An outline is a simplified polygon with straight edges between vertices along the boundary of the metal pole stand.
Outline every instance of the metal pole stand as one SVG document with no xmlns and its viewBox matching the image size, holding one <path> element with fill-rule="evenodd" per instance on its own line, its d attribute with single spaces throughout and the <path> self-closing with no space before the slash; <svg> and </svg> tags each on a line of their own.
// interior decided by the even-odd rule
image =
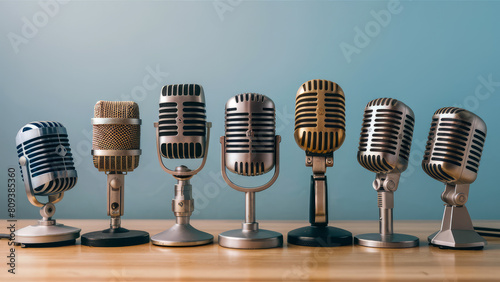
<svg viewBox="0 0 500 282">
<path fill-rule="evenodd" d="M 260 249 L 282 247 L 283 243 L 283 235 L 277 232 L 268 230 L 260 229 L 255 217 L 255 193 L 265 190 L 274 184 L 279 174 L 280 166 L 279 154 L 280 148 L 281 136 L 275 135 L 275 149 L 274 156 L 275 164 L 273 177 L 266 183 L 257 187 L 243 187 L 236 184 L 227 176 L 226 167 L 227 169 L 224 153 L 226 150 L 226 136 L 220 137 L 221 149 L 221 169 L 222 175 L 226 183 L 232 188 L 238 191 L 245 193 L 245 221 L 242 225 L 242 229 L 231 230 L 221 233 L 218 237 L 219 245 L 226 248 L 245 249 Z"/>
<path fill-rule="evenodd" d="M 446 184 L 446 188 L 441 197 L 446 204 L 442 221 L 441 229 L 428 237 L 429 244 L 443 248 L 466 249 L 481 249 L 486 245 L 486 241 L 475 231 L 469 214 L 465 205 L 468 199 L 469 184 Z"/>
<path fill-rule="evenodd" d="M 154 245 L 167 246 L 194 246 L 208 244 L 213 241 L 213 236 L 210 234 L 199 230 L 190 225 L 190 217 L 194 209 L 194 200 L 192 197 L 192 187 L 190 183 L 190 178 L 193 176 L 177 176 L 176 178 L 178 182 L 175 186 L 175 196 L 172 202 L 172 210 L 176 218 L 176 224 L 169 229 L 153 236 L 151 240 Z M 175 171 L 187 173 L 191 171 L 185 166 L 178 166 Z"/>
<path fill-rule="evenodd" d="M 105 230 L 86 233 L 81 238 L 81 244 L 83 245 L 95 247 L 118 247 L 145 244 L 149 242 L 149 233 L 137 230 L 129 230 L 121 227 L 121 217 L 124 213 L 124 178 L 125 174 L 119 173 L 109 173 L 107 176 L 107 204 L 108 216 L 111 216 L 110 221 L 110 228 Z"/>
<path fill-rule="evenodd" d="M 368 247 L 385 248 L 406 248 L 417 247 L 419 244 L 419 238 L 411 235 L 393 233 L 393 219 L 394 197 L 394 193 L 397 189 L 400 177 L 400 173 L 391 173 L 387 174 L 383 173 L 378 173 L 373 185 L 378 194 L 379 220 L 379 233 L 372 233 L 357 235 L 354 238 L 355 244 Z"/>
<path fill-rule="evenodd" d="M 312 167 L 313 173 L 310 186 L 311 191 L 310 198 L 310 210 L 309 214 L 311 226 L 304 227 L 293 230 L 288 233 L 288 243 L 304 246 L 319 247 L 331 247 L 347 245 L 352 245 L 352 233 L 346 230 L 330 226 L 328 226 L 328 209 L 327 186 L 327 180 L 325 174 L 327 167 L 333 167 L 333 152 L 329 155 L 314 155 L 306 152 L 306 166 Z"/>
</svg>

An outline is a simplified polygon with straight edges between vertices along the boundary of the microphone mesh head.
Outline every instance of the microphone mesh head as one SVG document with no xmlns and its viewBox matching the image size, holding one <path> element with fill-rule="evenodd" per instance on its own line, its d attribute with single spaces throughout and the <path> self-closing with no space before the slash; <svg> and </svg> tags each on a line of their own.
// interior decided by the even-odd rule
<svg viewBox="0 0 500 282">
<path fill-rule="evenodd" d="M 433 116 L 432 121 L 422 165 L 423 170 L 430 176 L 439 181 L 452 184 L 469 184 L 475 181 L 486 136 L 486 125 L 482 119 L 473 113 L 463 109 L 454 107 L 447 107 L 437 110 Z"/>
<path fill-rule="evenodd" d="M 246 93 L 237 95 L 229 99 L 226 104 L 225 113 L 225 122 L 226 152 L 223 152 L 228 170 L 239 175 L 252 176 L 260 175 L 268 172 L 275 166 L 275 106 L 273 101 L 264 95 L 252 93 Z"/>
<path fill-rule="evenodd" d="M 140 125 L 136 124 L 93 124 L 93 135 L 92 146 L 93 150 L 136 150 L 140 149 Z M 135 119 L 139 119 L 139 107 L 135 102 L 127 101 L 98 101 L 94 108 L 94 118 L 112 118 Z M 139 156 L 93 156 L 94 165 L 99 171 L 114 172 L 123 172 L 132 171 L 139 166 Z"/>
<path fill-rule="evenodd" d="M 389 98 L 379 98 L 369 102 L 365 108 L 357 158 L 359 163 L 365 168 L 376 173 L 388 173 L 394 171 L 402 172 L 407 169 L 411 145 L 415 120 L 413 111 L 404 103 L 395 99 Z"/>
<path fill-rule="evenodd" d="M 159 132 L 160 150 L 163 157 L 171 159 L 190 159 L 201 158 L 204 156 L 206 147 L 206 121 L 205 98 L 202 86 L 197 84 L 178 84 L 174 85 L 167 85 L 162 88 L 162 92 L 160 98 L 159 121 Z"/>
<path fill-rule="evenodd" d="M 16 142 L 18 157 L 25 157 L 27 160 L 27 168 L 29 176 L 24 175 L 21 168 L 21 174 L 22 178 L 29 177 L 31 181 L 35 195 L 42 196 L 46 196 L 58 194 L 69 190 L 74 187 L 77 181 L 77 173 L 75 168 L 67 134 L 66 129 L 61 123 L 50 121 L 39 121 L 29 123 L 20 129 L 16 137 Z"/>
<path fill-rule="evenodd" d="M 331 153 L 338 149 L 343 143 L 345 139 L 345 98 L 344 93 L 341 87 L 335 83 L 327 80 L 310 80 L 302 85 L 299 89 L 296 96 L 295 119 L 295 125 L 294 138 L 299 147 L 308 152 L 319 154 L 326 154 Z"/>
</svg>

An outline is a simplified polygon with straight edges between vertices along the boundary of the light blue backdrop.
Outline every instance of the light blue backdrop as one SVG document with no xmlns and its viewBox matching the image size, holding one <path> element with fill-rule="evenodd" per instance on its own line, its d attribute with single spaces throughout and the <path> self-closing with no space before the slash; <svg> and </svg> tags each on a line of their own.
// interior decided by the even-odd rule
<svg viewBox="0 0 500 282">
<path fill-rule="evenodd" d="M 415 111 L 416 121 L 410 164 L 396 193 L 395 219 L 440 219 L 443 209 L 440 197 L 444 185 L 426 175 L 420 165 L 433 112 L 438 108 L 456 105 L 476 112 L 488 124 L 488 134 L 478 178 L 471 186 L 469 210 L 474 219 L 499 219 L 500 190 L 496 181 L 499 153 L 495 148 L 500 139 L 497 114 L 500 98 L 500 35 L 500 3 L 472 1 L 407 2 L 367 1 L 223 1 L 106 1 L 44 2 L 0 1 L 0 73 L 1 111 L 0 155 L 2 166 L 0 176 L 0 217 L 7 218 L 6 195 L 7 169 L 12 166 L 18 169 L 14 138 L 19 128 L 32 120 L 57 120 L 67 127 L 79 174 L 78 183 L 57 206 L 56 218 L 106 218 L 106 176 L 93 167 L 90 154 L 93 107 L 97 100 L 134 100 L 139 104 L 142 118 L 142 154 L 139 168 L 126 176 L 125 218 L 173 218 L 170 201 L 173 195 L 174 179 L 162 171 L 156 158 L 153 122 L 158 119 L 158 102 L 161 85 L 177 83 L 199 83 L 205 88 L 208 119 L 213 122 L 209 160 L 204 170 L 192 180 L 196 202 L 195 219 L 244 219 L 244 194 L 228 188 L 220 176 L 220 146 L 218 139 L 224 128 L 224 103 L 233 95 L 244 92 L 257 92 L 270 96 L 277 106 L 277 131 L 282 136 L 281 175 L 273 187 L 257 194 L 257 219 L 307 219 L 310 169 L 304 166 L 304 154 L 293 140 L 294 98 L 298 87 L 307 80 L 319 78 L 335 81 L 345 90 L 347 105 L 347 137 L 344 144 L 335 154 L 335 166 L 328 169 L 330 212 L 330 219 L 377 219 L 376 192 L 370 187 L 375 175 L 358 165 L 356 155 L 364 105 L 374 98 L 391 97 L 402 100 Z M 39 218 L 38 208 L 29 205 L 18 175 L 17 218 Z M 243 179 L 245 184 L 263 183 L 268 177 Z"/>
</svg>

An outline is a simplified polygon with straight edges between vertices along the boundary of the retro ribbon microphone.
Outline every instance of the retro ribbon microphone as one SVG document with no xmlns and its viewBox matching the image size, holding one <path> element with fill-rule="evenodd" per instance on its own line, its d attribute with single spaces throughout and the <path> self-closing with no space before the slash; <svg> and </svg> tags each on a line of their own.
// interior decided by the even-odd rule
<svg viewBox="0 0 500 282">
<path fill-rule="evenodd" d="M 139 106 L 134 102 L 122 102 L 98 101 L 94 108 L 94 118 L 92 118 L 93 132 L 92 153 L 94 166 L 107 174 L 107 208 L 110 218 L 110 228 L 106 230 L 87 233 L 83 235 L 81 241 L 83 245 L 101 247 L 113 247 L 137 245 L 149 242 L 149 233 L 142 231 L 125 229 L 121 227 L 121 217 L 124 213 L 124 176 L 138 167 L 140 153 L 140 129 Z"/>
<path fill-rule="evenodd" d="M 16 143 L 19 162 L 27 196 L 31 204 L 41 208 L 40 213 L 42 218 L 37 224 L 20 229 L 15 232 L 15 243 L 28 247 L 65 245 L 73 244 L 80 235 L 80 229 L 59 224 L 52 217 L 56 210 L 54 204 L 62 200 L 65 192 L 73 188 L 77 181 L 77 173 L 75 169 L 66 129 L 61 123 L 48 121 L 30 122 L 20 129 L 16 137 Z M 42 203 L 37 200 L 36 196 L 48 196 L 48 203 Z"/>
<path fill-rule="evenodd" d="M 486 125 L 482 119 L 473 113 L 463 109 L 452 107 L 438 109 L 433 116 L 425 153 L 422 163 L 422 168 L 428 175 L 437 180 L 445 183 L 445 190 L 440 197 L 445 203 L 445 209 L 440 230 L 428 237 L 429 242 L 433 245 L 442 247 L 466 249 L 482 249 L 487 242 L 474 230 L 470 216 L 465 205 L 468 199 L 469 185 L 476 180 L 483 148 L 486 136 Z"/>
<path fill-rule="evenodd" d="M 419 238 L 410 235 L 393 233 L 393 221 L 394 193 L 397 189 L 401 173 L 407 169 L 415 120 L 413 110 L 400 101 L 390 98 L 379 98 L 369 102 L 365 108 L 357 158 L 359 163 L 368 170 L 377 174 L 372 186 L 378 192 L 379 220 L 379 233 L 373 233 L 357 235 L 354 239 L 355 243 L 363 246 L 385 248 L 405 248 L 418 246 Z"/>
<path fill-rule="evenodd" d="M 275 134 L 275 106 L 272 100 L 264 95 L 252 93 L 246 93 L 237 95 L 229 99 L 225 108 L 225 136 L 220 137 L 221 147 L 221 170 L 223 178 L 229 186 L 238 191 L 244 192 L 246 196 L 245 221 L 242 225 L 242 229 L 231 230 L 219 234 L 219 244 L 224 247 L 242 249 L 256 249 L 281 247 L 283 243 L 283 235 L 277 232 L 259 229 L 255 216 L 255 193 L 269 188 L 276 180 L 279 174 L 279 144 L 282 138 Z M 226 168 L 233 173 L 245 176 L 258 176 L 268 172 L 275 168 L 273 177 L 265 184 L 258 187 L 248 188 L 237 185 L 228 178 Z"/>
<path fill-rule="evenodd" d="M 333 166 L 333 152 L 341 146 L 345 138 L 345 98 L 344 93 L 340 86 L 333 82 L 325 80 L 310 80 L 303 84 L 299 89 L 296 96 L 295 119 L 295 129 L 294 134 L 295 140 L 299 147 L 306 151 L 306 166 L 312 167 L 313 174 L 311 178 L 310 191 L 310 209 L 309 213 L 311 226 L 304 227 L 293 230 L 288 233 L 288 243 L 306 246 L 339 246 L 352 244 L 352 234 L 346 230 L 328 226 L 328 209 L 326 173 L 326 168 Z"/>
<path fill-rule="evenodd" d="M 172 210 L 176 218 L 176 224 L 171 228 L 156 235 L 151 238 L 152 244 L 163 246 L 191 246 L 207 244 L 213 241 L 213 235 L 196 229 L 190 225 L 190 217 L 194 209 L 194 200 L 192 196 L 192 186 L 189 180 L 202 169 L 206 162 L 209 145 L 211 123 L 206 121 L 205 98 L 202 86 L 195 84 L 177 84 L 175 85 L 167 85 L 162 88 L 160 99 L 159 122 L 154 124 L 156 131 L 157 154 L 160 164 L 164 171 L 172 175 L 177 181 L 175 188 L 175 196 L 172 202 Z M 184 165 L 177 166 L 174 170 L 167 169 L 162 160 L 162 156 L 169 159 L 203 159 L 199 167 L 192 171 Z"/>
</svg>

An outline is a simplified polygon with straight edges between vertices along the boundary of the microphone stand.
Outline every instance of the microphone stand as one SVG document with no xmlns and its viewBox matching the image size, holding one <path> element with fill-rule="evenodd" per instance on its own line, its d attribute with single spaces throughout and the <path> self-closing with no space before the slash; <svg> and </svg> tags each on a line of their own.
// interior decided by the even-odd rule
<svg viewBox="0 0 500 282">
<path fill-rule="evenodd" d="M 64 192 L 54 195 L 49 195 L 47 204 L 42 203 L 37 200 L 35 195 L 31 181 L 31 176 L 28 169 L 29 164 L 29 160 L 24 156 L 19 159 L 19 161 L 23 174 L 25 189 L 29 201 L 33 206 L 41 207 L 40 212 L 42 219 L 38 221 L 38 225 L 33 225 L 20 229 L 15 232 L 15 244 L 24 247 L 42 247 L 72 245 L 80 235 L 81 229 L 60 224 L 57 224 L 55 219 L 51 219 L 55 213 L 56 209 L 54 204 L 62 200 Z"/>
<path fill-rule="evenodd" d="M 445 203 L 445 207 L 440 230 L 434 233 L 428 237 L 429 244 L 444 248 L 471 249 L 481 249 L 487 244 L 486 240 L 479 235 L 474 229 L 471 219 L 465 204 L 468 199 L 469 188 L 470 184 L 451 184 L 447 183 L 445 190 L 442 194 L 441 197 Z"/>
<path fill-rule="evenodd" d="M 326 167 L 333 167 L 333 152 L 328 154 L 314 154 L 306 151 L 306 167 L 312 167 L 313 175 L 311 176 L 310 193 L 309 221 L 311 226 L 304 227 L 293 230 L 288 233 L 288 242 L 297 245 L 319 247 L 330 247 L 348 245 L 352 245 L 352 233 L 346 230 L 334 227 L 328 226 L 328 207 L 327 188 Z"/>
<path fill-rule="evenodd" d="M 157 153 L 159 161 L 164 171 L 172 175 L 177 181 L 175 188 L 175 195 L 172 201 L 172 210 L 176 218 L 176 223 L 171 228 L 151 237 L 151 241 L 154 245 L 165 246 L 193 246 L 209 244 L 213 242 L 213 235 L 199 230 L 190 225 L 190 217 L 194 210 L 194 200 L 192 196 L 192 186 L 189 180 L 200 171 L 204 166 L 206 162 L 209 146 L 211 122 L 207 122 L 206 125 L 207 130 L 206 147 L 201 165 L 196 170 L 191 170 L 183 165 L 179 166 L 173 171 L 169 169 L 164 165 L 161 154 L 159 140 L 159 124 L 155 122 L 154 126 L 156 129 L 156 135 Z"/>
<path fill-rule="evenodd" d="M 377 191 L 378 195 L 379 219 L 379 233 L 372 233 L 357 235 L 354 238 L 355 244 L 368 247 L 385 248 L 404 248 L 417 247 L 419 244 L 419 238 L 411 235 L 393 233 L 393 221 L 394 193 L 398 187 L 401 172 L 395 172 L 393 173 L 377 173 L 376 178 L 373 183 L 373 188 Z"/>
<path fill-rule="evenodd" d="M 256 221 L 255 208 L 255 193 L 262 191 L 270 187 L 278 178 L 280 166 L 279 155 L 279 147 L 281 140 L 281 136 L 275 135 L 275 150 L 274 154 L 275 166 L 273 177 L 264 185 L 257 187 L 249 188 L 240 186 L 236 184 L 227 176 L 226 168 L 226 162 L 224 154 L 226 151 L 226 136 L 220 137 L 221 149 L 221 169 L 222 175 L 226 183 L 232 188 L 238 191 L 245 193 L 245 222 L 242 223 L 242 228 L 226 231 L 218 235 L 218 241 L 220 246 L 228 248 L 243 249 L 260 249 L 281 247 L 283 244 L 283 234 L 271 230 L 259 229 L 259 225 Z"/>
</svg>

